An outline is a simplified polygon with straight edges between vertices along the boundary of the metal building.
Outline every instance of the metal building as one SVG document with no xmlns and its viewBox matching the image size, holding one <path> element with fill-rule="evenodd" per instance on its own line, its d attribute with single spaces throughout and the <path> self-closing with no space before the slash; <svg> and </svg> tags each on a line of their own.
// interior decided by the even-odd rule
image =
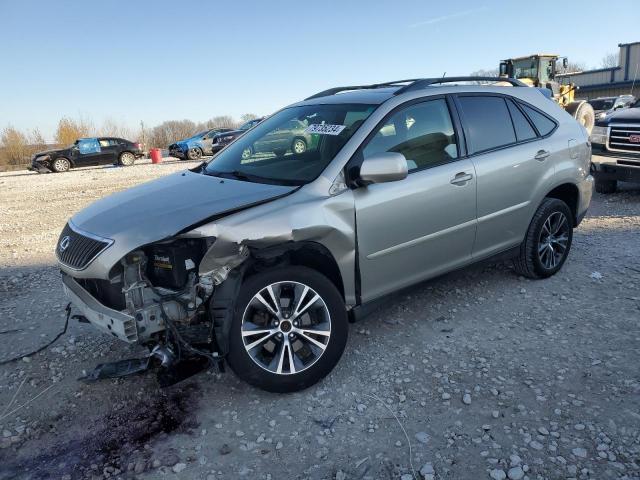
<svg viewBox="0 0 640 480">
<path fill-rule="evenodd" d="M 640 42 L 632 42 L 634 43 L 619 44 L 618 66 L 610 68 L 605 68 L 574 73 L 558 75 L 558 80 L 562 83 L 574 83 L 580 87 L 576 95 L 577 98 L 591 99 L 596 97 L 613 96 L 624 94 L 632 94 L 640 98 Z"/>
</svg>

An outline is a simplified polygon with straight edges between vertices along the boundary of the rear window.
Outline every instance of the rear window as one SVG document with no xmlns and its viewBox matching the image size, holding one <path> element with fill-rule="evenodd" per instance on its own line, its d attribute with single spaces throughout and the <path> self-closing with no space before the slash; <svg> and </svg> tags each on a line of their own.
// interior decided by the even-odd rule
<svg viewBox="0 0 640 480">
<path fill-rule="evenodd" d="M 458 100 L 461 107 L 468 138 L 467 139 L 470 153 L 477 153 L 515 143 L 516 139 L 510 115 L 505 101 L 502 97 L 492 96 L 459 96 Z"/>
<path fill-rule="evenodd" d="M 521 105 L 524 111 L 534 124 L 536 128 L 541 136 L 545 136 L 552 132 L 556 128 L 556 123 L 547 117 L 547 116 L 528 106 L 523 104 Z"/>
</svg>

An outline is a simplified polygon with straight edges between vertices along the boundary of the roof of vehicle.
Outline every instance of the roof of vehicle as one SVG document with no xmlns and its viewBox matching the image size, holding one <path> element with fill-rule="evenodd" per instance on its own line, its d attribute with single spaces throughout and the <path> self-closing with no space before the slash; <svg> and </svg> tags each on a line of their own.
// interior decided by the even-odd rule
<svg viewBox="0 0 640 480">
<path fill-rule="evenodd" d="M 402 80 L 377 84 L 340 87 L 331 88 L 315 94 L 296 104 L 318 104 L 329 103 L 333 104 L 342 103 L 358 103 L 379 105 L 392 97 L 406 92 L 424 90 L 429 87 L 440 86 L 466 87 L 475 86 L 491 86 L 530 87 L 516 79 L 501 77 L 443 77 L 441 78 L 429 78 Z M 479 82 L 494 82 L 489 85 L 484 85 Z M 454 85 L 462 82 L 468 82 L 463 85 Z"/>
</svg>

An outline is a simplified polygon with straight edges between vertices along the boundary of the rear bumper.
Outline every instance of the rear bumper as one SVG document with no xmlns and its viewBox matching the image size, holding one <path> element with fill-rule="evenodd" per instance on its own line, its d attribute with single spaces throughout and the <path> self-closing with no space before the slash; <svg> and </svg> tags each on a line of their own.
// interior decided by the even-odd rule
<svg viewBox="0 0 640 480">
<path fill-rule="evenodd" d="M 102 331 L 118 338 L 128 343 L 136 343 L 138 340 L 137 326 L 134 317 L 125 313 L 106 307 L 99 302 L 69 275 L 63 273 L 62 277 L 64 293 L 76 309 L 95 327 Z"/>
<path fill-rule="evenodd" d="M 576 213 L 576 226 L 580 224 L 586 214 L 590 204 L 592 196 L 594 184 L 594 178 L 592 175 L 588 175 L 578 184 L 579 196 L 579 200 Z"/>
</svg>

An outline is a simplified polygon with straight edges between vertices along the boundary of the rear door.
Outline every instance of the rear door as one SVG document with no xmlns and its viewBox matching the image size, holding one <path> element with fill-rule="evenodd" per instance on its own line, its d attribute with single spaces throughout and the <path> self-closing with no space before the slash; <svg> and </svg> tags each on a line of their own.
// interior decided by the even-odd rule
<svg viewBox="0 0 640 480">
<path fill-rule="evenodd" d="M 121 150 L 118 140 L 111 138 L 98 138 L 101 150 L 100 163 L 103 164 L 113 164 L 117 162 L 119 154 Z"/>
<path fill-rule="evenodd" d="M 366 301 L 451 269 L 470 261 L 476 226 L 476 179 L 472 161 L 460 158 L 457 133 L 454 128 L 448 102 L 443 96 L 402 107 L 393 112 L 379 125 L 354 158 L 356 163 L 378 152 L 400 152 L 408 161 L 409 173 L 405 180 L 371 185 L 354 190 L 362 300 Z"/>
<path fill-rule="evenodd" d="M 539 194 L 550 184 L 554 171 L 549 142 L 541 141 L 543 135 L 539 133 L 518 102 L 507 96 L 487 94 L 462 94 L 455 96 L 464 129 L 469 157 L 473 161 L 477 177 L 477 210 L 478 224 L 473 254 L 474 258 L 482 258 L 517 245 L 522 241 L 537 205 Z"/>
</svg>

